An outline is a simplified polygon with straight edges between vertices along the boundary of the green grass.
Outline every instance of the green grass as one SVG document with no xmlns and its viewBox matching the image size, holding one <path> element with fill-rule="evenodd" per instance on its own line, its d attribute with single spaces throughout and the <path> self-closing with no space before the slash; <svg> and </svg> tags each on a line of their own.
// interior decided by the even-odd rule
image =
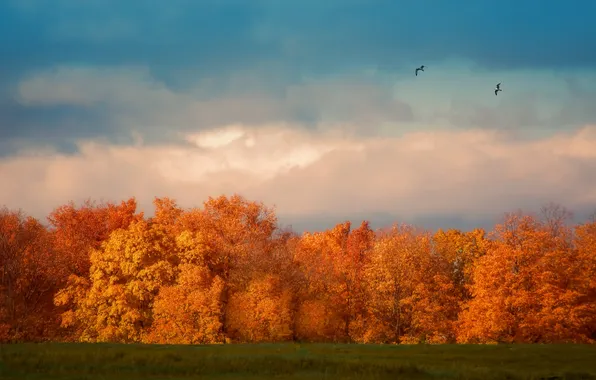
<svg viewBox="0 0 596 380">
<path fill-rule="evenodd" d="M 0 345 L 0 379 L 103 379 L 107 380 L 126 379 L 371 379 L 596 379 L 596 347 L 588 345 L 494 345 L 490 346 L 460 345 L 403 345 L 399 346 L 379 345 L 277 344 L 194 346 L 92 344 L 70 344 L 49 343 L 41 344 Z"/>
</svg>

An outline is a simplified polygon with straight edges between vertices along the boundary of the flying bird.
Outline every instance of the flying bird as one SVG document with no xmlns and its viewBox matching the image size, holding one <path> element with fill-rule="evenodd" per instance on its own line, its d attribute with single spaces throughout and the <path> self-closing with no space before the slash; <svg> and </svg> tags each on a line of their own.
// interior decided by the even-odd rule
<svg viewBox="0 0 596 380">
<path fill-rule="evenodd" d="M 416 68 L 415 73 L 416 77 L 418 75 L 418 71 L 424 71 L 425 66 L 423 65 L 418 68 Z"/>
<path fill-rule="evenodd" d="M 497 95 L 499 91 L 503 91 L 502 90 L 500 87 L 501 83 L 498 83 L 495 88 L 495 96 Z"/>
</svg>

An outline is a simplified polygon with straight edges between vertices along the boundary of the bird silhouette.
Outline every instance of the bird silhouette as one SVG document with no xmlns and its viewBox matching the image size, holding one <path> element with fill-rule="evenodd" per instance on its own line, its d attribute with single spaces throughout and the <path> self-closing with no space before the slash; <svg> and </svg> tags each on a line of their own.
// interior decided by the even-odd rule
<svg viewBox="0 0 596 380">
<path fill-rule="evenodd" d="M 415 74 L 416 76 L 418 75 L 418 71 L 424 71 L 425 66 L 423 65 L 421 66 L 415 70 Z"/>
<path fill-rule="evenodd" d="M 502 90 L 500 87 L 501 83 L 498 83 L 495 88 L 495 96 L 497 95 L 499 91 L 503 91 Z"/>
</svg>

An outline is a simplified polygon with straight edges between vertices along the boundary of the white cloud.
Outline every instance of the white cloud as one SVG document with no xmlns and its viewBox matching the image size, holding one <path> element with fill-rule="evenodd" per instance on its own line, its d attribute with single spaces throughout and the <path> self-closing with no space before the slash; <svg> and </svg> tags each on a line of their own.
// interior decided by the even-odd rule
<svg viewBox="0 0 596 380">
<path fill-rule="evenodd" d="M 520 103 L 524 96 L 537 96 L 536 106 L 545 106 L 552 113 L 565 106 L 565 77 L 557 78 L 557 84 L 541 85 L 549 73 L 527 74 L 525 81 L 520 73 L 478 73 L 470 80 L 470 69 L 434 68 L 423 77 L 381 82 L 389 77 L 355 77 L 309 82 L 287 87 L 285 93 L 272 96 L 253 82 L 241 76 L 230 79 L 226 89 L 236 94 L 213 97 L 208 93 L 220 84 L 198 83 L 184 92 L 174 90 L 152 77 L 147 69 L 136 67 L 121 68 L 61 67 L 28 77 L 19 85 L 18 100 L 27 105 L 75 105 L 92 108 L 100 104 L 122 127 L 122 133 L 135 134 L 134 146 L 113 146 L 107 141 L 80 141 L 77 156 L 60 155 L 52 150 L 0 160 L 0 178 L 11 178 L 10 183 L 0 188 L 0 202 L 42 216 L 56 206 L 72 199 L 79 201 L 88 197 L 115 199 L 136 196 L 142 206 L 150 211 L 153 196 L 172 196 L 186 206 L 199 205 L 207 196 L 236 193 L 277 206 L 279 215 L 311 216 L 385 213 L 413 219 L 422 215 L 439 214 L 469 217 L 498 214 L 520 207 L 535 207 L 546 201 L 560 202 L 571 208 L 596 204 L 596 127 L 590 126 L 544 136 L 522 136 L 520 122 L 547 119 L 547 113 L 532 113 L 532 102 Z M 167 133 L 183 137 L 180 144 L 143 145 L 143 139 L 150 133 Z M 505 96 L 480 98 L 485 81 L 492 87 L 496 80 L 509 84 Z M 298 114 L 319 121 L 309 128 L 294 120 Z M 435 121 L 438 114 L 459 126 L 455 129 Z M 425 124 L 407 122 L 411 114 L 424 117 Z M 540 99 L 538 89 L 548 94 Z M 407 99 L 413 109 L 399 99 Z M 555 88 L 561 91 L 554 100 Z"/>
<path fill-rule="evenodd" d="M 188 135 L 186 139 L 201 149 L 179 149 L 168 152 L 170 159 L 161 161 L 157 164 L 167 178 L 175 181 L 197 183 L 204 181 L 208 175 L 227 171 L 234 172 L 249 173 L 255 182 L 269 180 L 282 173 L 295 168 L 305 168 L 317 161 L 326 154 L 334 150 L 359 151 L 364 145 L 346 139 L 340 140 L 333 133 L 313 134 L 289 125 L 268 126 L 248 129 L 238 124 Z M 187 165 L 190 161 L 194 165 Z"/>
<path fill-rule="evenodd" d="M 172 196 L 185 206 L 200 205 L 208 196 L 237 193 L 276 206 L 279 215 L 305 216 L 314 214 L 389 213 L 408 218 L 431 214 L 468 215 L 498 214 L 520 207 L 534 207 L 551 200 L 573 208 L 596 203 L 596 126 L 588 126 L 574 132 L 531 141 L 515 141 L 505 134 L 487 130 L 420 132 L 407 134 L 401 137 L 352 137 L 339 131 L 308 131 L 281 124 L 252 128 L 234 125 L 186 136 L 195 145 L 117 146 L 96 142 L 80 142 L 80 154 L 72 156 L 51 153 L 13 157 L 0 160 L 0 177 L 8 179 L 0 189 L 0 204 L 18 207 L 43 218 L 53 207 L 71 200 L 79 201 L 88 197 L 118 200 L 135 195 L 143 208 L 150 211 L 153 196 Z"/>
</svg>

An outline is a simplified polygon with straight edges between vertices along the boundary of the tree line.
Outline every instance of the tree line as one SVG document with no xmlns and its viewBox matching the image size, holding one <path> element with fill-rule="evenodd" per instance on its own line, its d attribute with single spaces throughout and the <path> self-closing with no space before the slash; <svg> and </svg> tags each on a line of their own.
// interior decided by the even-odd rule
<svg viewBox="0 0 596 380">
<path fill-rule="evenodd" d="M 465 231 L 454 229 L 431 232 L 402 223 L 374 232 L 365 220 L 356 228 L 346 221 L 329 230 L 299 235 L 279 225 L 273 208 L 238 196 L 210 198 L 199 208 L 183 209 L 171 198 L 154 198 L 154 217 L 144 217 L 134 198 L 119 203 L 70 203 L 54 209 L 47 218 L 47 225 L 19 210 L 0 209 L 0 342 L 61 341 L 186 344 L 298 341 L 403 344 L 428 343 L 594 343 L 596 339 L 596 220 L 570 226 L 566 209 L 553 203 L 543 208 L 541 216 L 509 212 L 490 233 L 480 229 Z"/>
</svg>

